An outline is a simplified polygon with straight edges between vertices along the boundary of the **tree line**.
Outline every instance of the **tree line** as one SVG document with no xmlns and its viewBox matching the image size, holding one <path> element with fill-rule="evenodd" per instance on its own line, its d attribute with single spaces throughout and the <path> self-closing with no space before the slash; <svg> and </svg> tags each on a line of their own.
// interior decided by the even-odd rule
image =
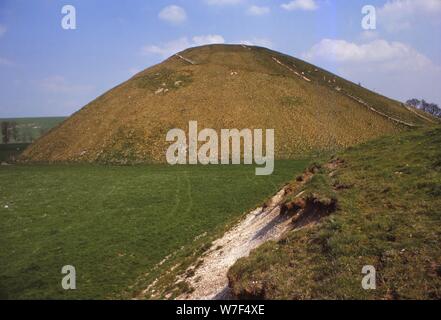
<svg viewBox="0 0 441 320">
<path fill-rule="evenodd" d="M 4 144 L 15 143 L 32 143 L 35 139 L 37 137 L 44 135 L 48 130 L 47 128 L 43 128 L 37 127 L 30 128 L 29 125 L 27 126 L 20 125 L 16 122 L 12 120 L 4 120 L 0 122 L 0 139 L 1 137 L 0 143 Z"/>
<path fill-rule="evenodd" d="M 414 98 L 407 101 L 406 104 L 410 106 L 424 111 L 434 116 L 439 117 L 441 118 L 441 109 L 437 104 L 433 103 L 426 102 L 424 99 L 420 100 Z"/>
<path fill-rule="evenodd" d="M 18 141 L 18 137 L 19 131 L 18 133 L 17 123 L 13 121 L 3 121 L 0 126 L 1 128 L 2 144 L 7 144 L 11 142 L 11 140 Z"/>
</svg>

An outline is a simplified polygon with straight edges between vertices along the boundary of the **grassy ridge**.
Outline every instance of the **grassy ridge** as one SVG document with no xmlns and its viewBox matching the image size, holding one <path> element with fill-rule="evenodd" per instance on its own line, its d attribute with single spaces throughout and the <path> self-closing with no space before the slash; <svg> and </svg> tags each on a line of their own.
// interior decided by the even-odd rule
<svg viewBox="0 0 441 320">
<path fill-rule="evenodd" d="M 278 161 L 275 165 L 275 173 L 270 176 L 255 176 L 253 166 L 186 166 L 174 167 L 158 165 L 126 167 L 83 166 L 16 166 L 0 167 L 0 244 L 0 298 L 59 298 L 63 299 L 132 297 L 154 280 L 161 268 L 151 273 L 153 267 L 168 255 L 180 249 L 178 257 L 170 262 L 176 264 L 193 252 L 196 245 L 205 245 L 227 223 L 238 218 L 242 213 L 256 205 L 305 168 L 307 161 Z M 77 290 L 68 292 L 61 289 L 61 267 L 69 264 L 75 266 L 77 273 Z M 194 243 L 196 236 L 207 234 Z"/>
<path fill-rule="evenodd" d="M 229 277 L 235 293 L 239 295 L 278 299 L 441 299 L 441 128 L 419 131 L 373 141 L 350 149 L 337 156 L 346 162 L 330 175 L 330 170 L 323 168 L 310 183 L 320 183 L 314 189 L 321 192 L 337 194 L 339 210 L 323 220 L 321 224 L 290 232 L 283 240 L 266 244 L 252 253 L 249 258 L 239 260 L 230 270 Z M 363 265 L 374 265 L 377 271 L 377 289 L 365 291 L 361 286 Z"/>
</svg>

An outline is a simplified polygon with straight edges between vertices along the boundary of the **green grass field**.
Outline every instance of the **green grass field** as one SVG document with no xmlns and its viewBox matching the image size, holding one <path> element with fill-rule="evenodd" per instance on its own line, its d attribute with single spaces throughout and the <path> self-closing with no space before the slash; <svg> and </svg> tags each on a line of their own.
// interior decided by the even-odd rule
<svg viewBox="0 0 441 320">
<path fill-rule="evenodd" d="M 308 160 L 276 162 L 274 175 L 268 176 L 254 176 L 254 166 L 183 166 L 173 167 L 162 165 L 123 167 L 85 165 L 23 166 L 12 166 L 0 167 L 0 297 L 25 299 L 46 298 L 76 299 L 81 298 L 130 298 L 153 281 L 160 270 L 152 268 L 171 253 L 179 252 L 163 266 L 167 268 L 205 246 L 229 224 L 238 219 L 242 213 L 263 202 L 265 198 L 276 192 L 281 185 L 290 180 L 307 166 Z M 65 291 L 61 289 L 61 268 L 65 265 L 76 266 L 77 278 L 77 290 Z"/>
</svg>

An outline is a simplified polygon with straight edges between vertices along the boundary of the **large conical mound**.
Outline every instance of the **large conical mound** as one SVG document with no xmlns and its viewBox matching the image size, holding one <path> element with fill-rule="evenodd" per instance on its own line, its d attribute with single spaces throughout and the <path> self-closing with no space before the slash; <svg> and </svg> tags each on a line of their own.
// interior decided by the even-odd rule
<svg viewBox="0 0 441 320">
<path fill-rule="evenodd" d="M 116 163 L 165 162 L 166 149 L 170 144 L 165 137 L 169 129 L 176 128 L 187 130 L 189 120 L 197 120 L 200 128 L 212 128 L 218 130 L 225 128 L 275 128 L 275 146 L 276 158 L 293 157 L 312 150 L 320 150 L 353 145 L 381 135 L 431 123 L 433 119 L 409 109 L 396 101 L 381 96 L 305 62 L 264 48 L 238 45 L 210 45 L 186 50 L 142 72 L 93 101 L 32 145 L 24 152 L 22 159 L 26 161 L 41 161 L 45 162 L 64 161 L 74 162 L 79 161 Z"/>
</svg>

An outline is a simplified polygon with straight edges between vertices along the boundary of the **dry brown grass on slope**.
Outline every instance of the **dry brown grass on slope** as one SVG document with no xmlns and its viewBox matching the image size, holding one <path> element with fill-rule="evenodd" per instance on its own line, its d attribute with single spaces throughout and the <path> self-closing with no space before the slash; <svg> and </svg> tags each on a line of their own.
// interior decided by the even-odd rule
<svg viewBox="0 0 441 320">
<path fill-rule="evenodd" d="M 220 45 L 214 45 L 189 49 L 179 54 L 196 64 L 192 64 L 175 55 L 165 61 L 142 72 L 93 101 L 48 134 L 40 139 L 24 152 L 22 160 L 29 161 L 56 162 L 60 161 L 122 163 L 153 162 L 164 162 L 166 150 L 169 144 L 165 140 L 166 132 L 172 128 L 186 129 L 190 120 L 197 120 L 200 128 L 275 128 L 276 158 L 295 157 L 307 151 L 333 149 L 353 145 L 382 135 L 401 131 L 405 128 L 367 109 L 335 89 L 337 85 L 389 115 L 419 125 L 426 125 L 424 120 L 401 106 L 398 102 L 382 97 L 302 61 L 264 48 Z M 272 59 L 274 57 L 312 80 L 306 81 Z"/>
</svg>

